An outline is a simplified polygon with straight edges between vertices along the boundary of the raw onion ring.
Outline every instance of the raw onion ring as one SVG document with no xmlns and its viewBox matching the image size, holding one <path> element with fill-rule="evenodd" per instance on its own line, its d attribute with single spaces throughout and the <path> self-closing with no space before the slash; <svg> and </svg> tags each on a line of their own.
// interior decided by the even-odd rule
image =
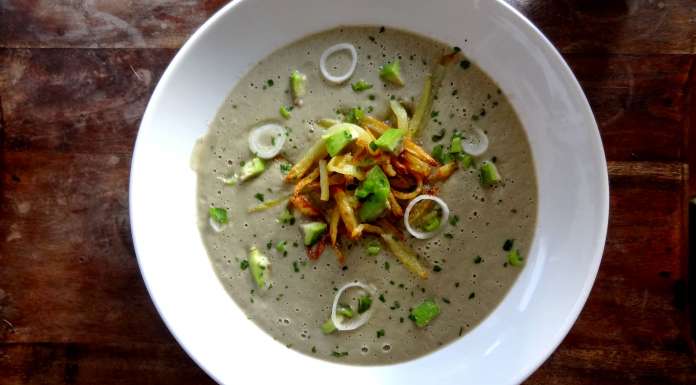
<svg viewBox="0 0 696 385">
<path fill-rule="evenodd" d="M 248 139 L 249 148 L 254 154 L 260 158 L 267 159 L 271 159 L 280 153 L 285 142 L 286 138 L 285 129 L 280 125 L 272 123 L 268 123 L 255 128 L 250 133 Z M 263 142 L 265 141 L 270 141 L 270 145 Z"/>
<path fill-rule="evenodd" d="M 449 209 L 447 205 L 443 200 L 436 196 L 423 194 L 418 196 L 409 202 L 404 214 L 404 224 L 408 232 L 416 238 L 421 239 L 427 239 L 432 237 L 444 227 L 449 217 Z M 411 211 L 416 204 L 423 200 L 431 200 L 438 204 L 442 209 L 442 213 L 440 217 L 440 226 L 435 230 L 431 232 L 422 232 L 417 230 L 412 227 L 409 221 L 409 218 Z"/>
<path fill-rule="evenodd" d="M 364 325 L 369 319 L 373 311 L 373 305 L 368 310 L 361 314 L 358 314 L 356 318 L 352 319 L 348 322 L 342 323 L 342 319 L 340 321 L 336 313 L 340 298 L 344 291 L 350 288 L 357 287 L 362 289 L 372 296 L 375 294 L 375 290 L 371 287 L 365 284 L 358 282 L 352 282 L 344 285 L 337 291 L 333 302 L 331 314 L 331 319 L 337 330 L 344 331 L 354 330 Z"/>
<path fill-rule="evenodd" d="M 348 43 L 339 43 L 325 50 L 320 57 L 320 71 L 323 77 L 328 81 L 332 83 L 339 84 L 344 82 L 352 76 L 357 66 L 357 52 L 354 46 Z M 338 76 L 331 75 L 326 68 L 326 61 L 330 55 L 343 50 L 348 50 L 351 55 L 351 64 L 348 70 L 345 74 Z"/>
<path fill-rule="evenodd" d="M 477 127 L 473 129 L 478 140 L 479 141 L 475 142 L 470 138 L 463 142 L 463 150 L 468 154 L 475 156 L 479 156 L 486 152 L 488 148 L 489 142 L 487 135 L 479 128 Z"/>
</svg>

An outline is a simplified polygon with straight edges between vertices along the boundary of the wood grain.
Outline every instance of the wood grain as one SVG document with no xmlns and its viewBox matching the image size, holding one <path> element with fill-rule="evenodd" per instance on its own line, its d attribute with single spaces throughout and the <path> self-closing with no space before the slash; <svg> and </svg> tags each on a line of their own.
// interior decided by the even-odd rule
<svg viewBox="0 0 696 385">
<path fill-rule="evenodd" d="M 562 53 L 627 54 L 696 54 L 696 31 L 694 27 L 696 12 L 693 1 L 688 0 L 505 0 L 530 19 L 554 44 Z"/>
<path fill-rule="evenodd" d="M 692 105 L 687 104 L 689 85 L 689 73 L 694 64 L 694 55 L 652 55 L 648 56 L 608 55 L 586 55 L 572 54 L 565 57 L 581 84 L 585 93 L 589 100 L 598 123 L 604 144 L 606 155 L 609 160 L 644 160 L 675 161 L 683 159 L 685 155 L 686 126 Z"/>
<path fill-rule="evenodd" d="M 215 384 L 212 380 L 189 359 L 173 342 L 169 344 L 153 344 L 137 343 L 107 344 L 58 343 L 5 344 L 0 351 L 0 368 L 3 384 L 59 384 L 70 385 L 93 384 L 105 385 L 144 384 Z"/>
<path fill-rule="evenodd" d="M 0 194 L 0 384 L 194 384 L 213 383 L 175 343 L 159 318 L 143 286 L 132 247 L 128 219 L 128 179 L 132 146 L 145 105 L 166 65 L 191 32 L 225 2 L 220 0 L 91 1 L 0 0 Z M 696 193 L 696 178 L 689 178 L 689 170 L 696 170 L 696 69 L 696 7 L 691 0 L 508 0 L 541 28 L 566 57 L 587 95 L 597 119 L 609 163 L 611 211 L 605 254 L 596 283 L 578 322 L 551 358 L 528 380 L 528 384 L 696 384 L 696 369 L 687 323 L 686 198 Z"/>
<path fill-rule="evenodd" d="M 680 163 L 610 162 L 611 215 L 607 242 L 600 271 L 590 297 L 573 329 L 550 359 L 529 380 L 529 384 L 696 384 L 696 369 L 685 332 L 686 325 L 684 271 L 680 256 L 685 256 L 682 229 L 684 222 L 683 199 L 686 167 Z"/>
<path fill-rule="evenodd" d="M 141 116 L 157 80 L 174 54 L 174 50 L 164 49 L 133 50 L 129 49 L 44 49 L 38 50 L 16 49 L 0 49 L 0 77 L 0 91 L 4 90 L 2 102 L 6 124 L 5 134 L 6 150 L 54 151 L 75 153 L 130 154 Z"/>
<path fill-rule="evenodd" d="M 38 0 L 2 0 L 0 10 L 0 47 L 17 48 L 177 48 L 213 13 L 229 1 L 223 0 L 206 0 L 202 1 L 188 0 L 116 1 L 108 0 L 66 1 Z"/>
<path fill-rule="evenodd" d="M 38 0 L 4 0 L 0 16 L 6 23 L 0 23 L 0 46 L 14 48 L 60 48 L 69 47 L 78 48 L 178 48 L 196 28 L 227 1 L 223 0 L 186 0 L 118 1 L 92 0 L 83 2 Z M 532 20 L 563 53 L 636 54 L 643 53 L 696 54 L 696 33 L 693 28 L 696 12 L 692 0 L 505 0 Z"/>
</svg>

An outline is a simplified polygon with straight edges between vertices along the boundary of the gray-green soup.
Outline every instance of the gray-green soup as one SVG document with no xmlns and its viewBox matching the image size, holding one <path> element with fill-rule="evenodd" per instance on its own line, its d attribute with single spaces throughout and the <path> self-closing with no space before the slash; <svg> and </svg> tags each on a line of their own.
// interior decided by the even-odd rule
<svg viewBox="0 0 696 385">
<path fill-rule="evenodd" d="M 439 57 L 459 49 L 405 31 L 376 27 L 343 27 L 311 35 L 275 51 L 250 69 L 231 91 L 193 153 L 193 165 L 198 175 L 198 196 L 199 228 L 212 264 L 222 284 L 248 318 L 285 346 L 316 358 L 358 365 L 392 364 L 416 358 L 451 343 L 470 331 L 497 307 L 523 269 L 534 233 L 537 207 L 537 185 L 529 143 L 520 122 L 503 92 L 483 71 L 459 53 L 454 63 L 449 64 L 422 130 L 412 140 L 432 155 L 440 144 L 446 154 L 451 150 L 453 134 L 467 141 L 477 127 L 487 134 L 489 148 L 469 165 L 458 164 L 455 172 L 444 180 L 425 185 L 448 205 L 450 213 L 445 223 L 436 224 L 436 235 L 426 240 L 417 239 L 404 229 L 403 219 L 386 210 L 380 214 L 405 235 L 402 243 L 414 250 L 429 276 L 425 280 L 408 270 L 380 239 L 380 235 L 364 232 L 356 239 L 350 239 L 341 221 L 340 244 L 346 259 L 341 265 L 334 250 L 329 245 L 317 260 L 309 260 L 300 226 L 310 221 L 331 222 L 322 205 L 330 205 L 334 198 L 316 204 L 323 213 L 311 220 L 283 199 L 293 192 L 295 184 L 284 181 L 287 172 L 328 130 L 318 123 L 322 119 L 349 120 L 351 108 L 360 107 L 362 112 L 395 126 L 397 121 L 390 113 L 390 100 L 401 101 L 412 119 L 425 83 Z M 265 161 L 265 171 L 244 181 L 227 179 L 255 157 L 249 146 L 248 135 L 253 129 L 270 122 L 283 127 L 286 138 L 279 155 Z M 329 83 L 320 73 L 320 55 L 329 47 L 343 42 L 352 44 L 357 52 L 357 66 L 350 79 L 340 84 Z M 321 328 L 331 317 L 332 306 L 337 289 L 353 281 L 372 286 L 373 292 L 349 289 L 339 302 L 351 308 L 354 318 L 370 316 L 359 329 L 326 333 Z M 270 263 L 261 271 L 268 287 L 259 287 L 253 276 L 249 253 L 253 245 Z M 348 70 L 352 59 L 347 50 L 331 55 L 326 62 L 329 72 L 340 75 Z M 440 310 L 425 326 L 418 326 L 412 311 L 428 299 Z M 306 76 L 302 106 L 294 105 L 289 75 L 296 70 Z M 380 77 L 381 66 L 399 60 L 402 87 Z M 483 164 L 494 164 L 501 179 L 492 184 L 482 183 L 481 170 Z M 358 314 L 357 298 L 369 294 L 372 301 L 368 313 Z M 356 178 L 353 186 L 346 182 L 345 195 L 352 197 L 362 184 Z M 280 204 L 253 212 L 249 209 L 278 199 Z M 372 87 L 354 87 L 361 79 Z M 405 210 L 409 200 L 399 200 L 399 206 Z M 353 204 L 362 205 L 361 201 L 351 197 Z M 211 219 L 211 207 L 218 210 Z"/>
</svg>

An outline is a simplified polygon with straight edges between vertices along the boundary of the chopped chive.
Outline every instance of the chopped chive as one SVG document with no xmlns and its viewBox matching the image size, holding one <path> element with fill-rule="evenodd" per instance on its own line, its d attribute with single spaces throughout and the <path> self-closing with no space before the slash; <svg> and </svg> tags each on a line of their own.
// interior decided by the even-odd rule
<svg viewBox="0 0 696 385">
<path fill-rule="evenodd" d="M 433 142 L 437 142 L 441 140 L 445 137 L 446 133 L 444 129 L 442 129 L 436 134 L 432 135 L 431 139 Z"/>
<path fill-rule="evenodd" d="M 361 314 L 368 310 L 371 306 L 372 302 L 372 300 L 371 296 L 367 295 L 358 298 L 358 313 Z"/>
<path fill-rule="evenodd" d="M 246 270 L 249 266 L 249 262 L 246 260 L 242 260 L 240 263 L 240 269 L 242 270 Z"/>
<path fill-rule="evenodd" d="M 450 225 L 455 226 L 457 225 L 459 221 L 459 217 L 457 215 L 453 215 L 449 220 Z"/>
<path fill-rule="evenodd" d="M 286 174 L 291 170 L 292 166 L 290 163 L 288 163 L 282 162 L 284 163 L 280 163 L 280 169 L 281 173 L 285 175 Z"/>
<path fill-rule="evenodd" d="M 504 243 L 502 249 L 505 251 L 510 251 L 512 248 L 514 244 L 514 240 L 512 239 L 507 239 Z"/>
<path fill-rule="evenodd" d="M 377 338 L 381 338 L 381 337 L 385 336 L 385 330 L 383 329 L 381 329 L 376 332 L 376 336 Z"/>
<path fill-rule="evenodd" d="M 261 193 L 256 193 L 254 196 L 258 201 L 263 202 L 264 200 L 265 199 L 263 194 Z"/>
</svg>

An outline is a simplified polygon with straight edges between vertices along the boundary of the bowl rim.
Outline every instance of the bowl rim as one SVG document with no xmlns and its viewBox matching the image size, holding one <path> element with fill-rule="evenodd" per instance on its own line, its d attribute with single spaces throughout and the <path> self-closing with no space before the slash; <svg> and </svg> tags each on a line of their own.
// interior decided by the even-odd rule
<svg viewBox="0 0 696 385">
<path fill-rule="evenodd" d="M 606 158 L 598 126 L 590 105 L 583 90 L 568 64 L 553 44 L 525 15 L 503 0 L 494 0 L 496 4 L 524 23 L 531 33 L 543 43 L 560 66 L 559 70 L 570 79 L 569 85 L 582 97 L 582 109 L 590 113 L 592 128 L 595 133 L 592 145 L 600 149 L 597 160 L 604 166 L 599 172 L 601 176 L 598 180 L 601 199 L 596 208 L 601 213 L 602 221 L 595 233 L 598 234 L 598 241 L 595 247 L 588 275 L 566 322 L 554 337 L 550 348 L 543 355 L 539 355 L 529 367 L 532 370 L 518 372 L 515 382 L 521 383 L 534 373 L 551 355 L 558 347 L 574 325 L 588 298 L 597 276 L 606 242 L 609 217 L 609 184 Z M 134 249 L 140 272 L 151 300 L 161 319 L 178 344 L 195 363 L 214 381 L 222 383 L 219 377 L 203 362 L 193 354 L 177 333 L 170 319 L 165 316 L 158 298 L 154 294 L 149 278 L 144 272 L 143 263 L 136 235 L 133 204 L 134 188 L 132 176 L 143 151 L 138 151 L 142 145 L 141 134 L 147 122 L 146 117 L 152 114 L 153 105 L 158 103 L 166 83 L 170 82 L 176 67 L 188 55 L 190 50 L 200 41 L 211 27 L 240 5 L 254 0 L 233 0 L 214 13 L 188 38 L 167 66 L 150 97 L 141 121 L 133 150 L 129 179 L 129 218 Z"/>
</svg>

